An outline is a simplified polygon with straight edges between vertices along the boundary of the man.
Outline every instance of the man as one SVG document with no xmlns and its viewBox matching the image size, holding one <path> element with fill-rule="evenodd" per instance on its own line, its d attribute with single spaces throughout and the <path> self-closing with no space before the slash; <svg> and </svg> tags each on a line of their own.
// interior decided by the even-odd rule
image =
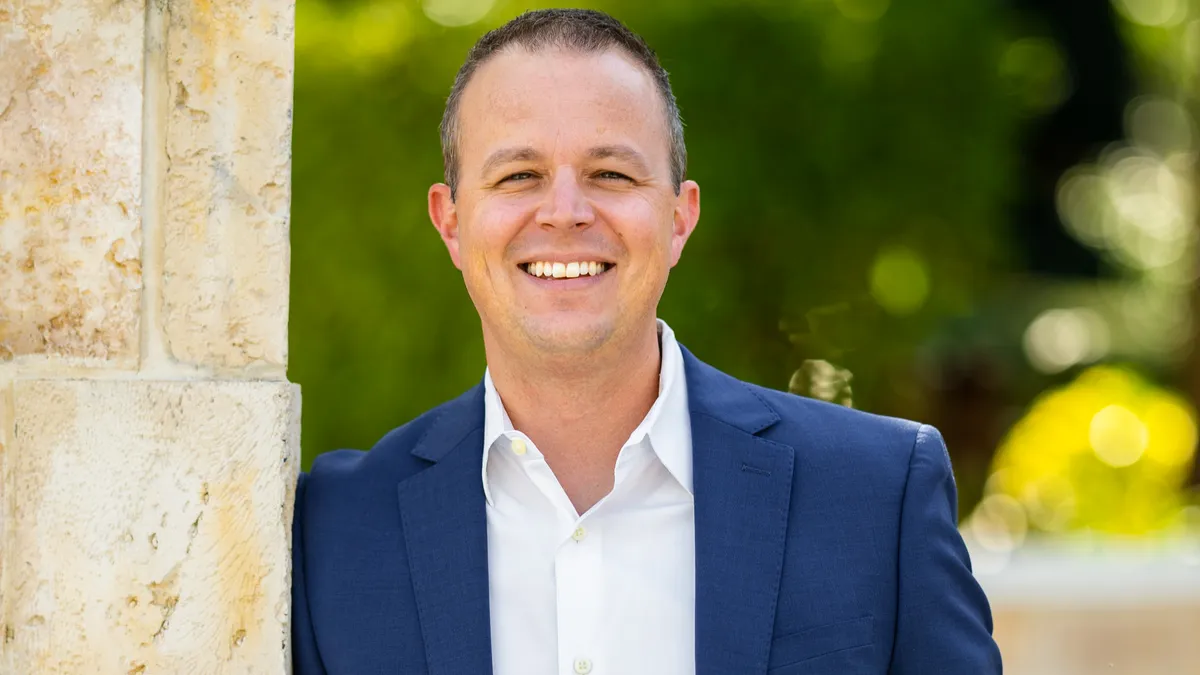
<svg viewBox="0 0 1200 675">
<path fill-rule="evenodd" d="M 480 315 L 488 367 L 480 385 L 386 435 L 370 452 L 340 451 L 320 456 L 297 487 L 294 535 L 293 648 L 297 675 L 393 673 L 533 675 L 792 674 L 993 675 L 1001 672 L 987 601 L 974 579 L 956 525 L 956 494 L 948 458 L 937 430 L 755 387 L 708 367 L 680 346 L 655 311 L 667 280 L 699 218 L 699 187 L 686 178 L 682 126 L 666 73 L 643 41 L 610 16 L 582 9 L 529 12 L 483 37 L 466 58 L 448 100 L 442 128 L 446 181 L 429 190 L 429 213 Z"/>
</svg>

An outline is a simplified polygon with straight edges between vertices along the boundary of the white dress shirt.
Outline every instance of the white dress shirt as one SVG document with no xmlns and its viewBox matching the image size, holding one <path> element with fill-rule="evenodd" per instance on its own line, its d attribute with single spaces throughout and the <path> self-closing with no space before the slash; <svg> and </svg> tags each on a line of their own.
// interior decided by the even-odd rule
<svg viewBox="0 0 1200 675">
<path fill-rule="evenodd" d="M 485 376 L 485 418 L 482 478 L 486 498 L 493 666 L 495 675 L 686 675 L 694 673 L 695 569 L 691 431 L 682 355 L 670 328 L 659 319 L 661 358 L 658 399 L 621 449 L 616 462 L 613 490 L 582 515 L 578 514 L 538 448 L 526 435 L 513 428 L 488 372 Z"/>
</svg>

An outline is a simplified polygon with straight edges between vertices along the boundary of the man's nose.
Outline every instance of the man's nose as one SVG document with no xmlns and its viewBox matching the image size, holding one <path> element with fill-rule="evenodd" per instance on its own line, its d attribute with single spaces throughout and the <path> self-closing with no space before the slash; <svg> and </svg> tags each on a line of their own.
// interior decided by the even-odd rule
<svg viewBox="0 0 1200 675">
<path fill-rule="evenodd" d="M 578 227 L 585 227 L 594 223 L 594 211 L 585 194 L 575 172 L 567 169 L 555 172 L 548 192 L 537 214 L 538 224 L 566 230 Z"/>
</svg>

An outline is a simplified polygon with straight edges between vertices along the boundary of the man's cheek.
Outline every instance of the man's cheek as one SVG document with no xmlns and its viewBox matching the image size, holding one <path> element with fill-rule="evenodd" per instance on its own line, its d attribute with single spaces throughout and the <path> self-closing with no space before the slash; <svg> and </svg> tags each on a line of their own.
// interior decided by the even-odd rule
<svg viewBox="0 0 1200 675">
<path fill-rule="evenodd" d="M 464 264 L 464 269 L 468 269 L 477 274 L 481 273 L 488 268 L 487 259 L 487 249 L 478 241 L 469 237 L 463 239 L 460 248 L 460 255 Z"/>
</svg>

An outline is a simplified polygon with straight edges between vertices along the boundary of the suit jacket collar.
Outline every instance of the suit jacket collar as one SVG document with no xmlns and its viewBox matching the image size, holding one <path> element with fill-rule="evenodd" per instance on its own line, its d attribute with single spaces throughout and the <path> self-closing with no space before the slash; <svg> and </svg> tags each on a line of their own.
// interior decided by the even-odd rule
<svg viewBox="0 0 1200 675">
<path fill-rule="evenodd" d="M 484 413 L 483 405 L 484 387 L 482 381 L 469 390 L 441 407 L 440 413 L 414 445 L 411 451 L 417 457 L 436 463 L 457 446 L 464 436 L 475 431 L 482 432 Z"/>
<path fill-rule="evenodd" d="M 791 500 L 795 454 L 792 447 L 758 436 L 782 418 L 752 387 L 709 366 L 684 350 L 692 417 L 695 497 L 696 605 L 696 675 L 720 675 L 726 673 L 766 673 L 770 651 Z"/>
<path fill-rule="evenodd" d="M 783 559 L 795 461 L 794 449 L 757 435 L 781 420 L 779 414 L 749 386 L 705 364 L 682 347 L 692 427 L 696 560 L 696 674 L 766 673 Z M 434 464 L 402 482 L 398 491 L 405 541 L 430 675 L 490 673 L 491 663 L 486 510 L 481 478 L 484 407 L 482 382 L 445 406 L 411 452 Z"/>
<path fill-rule="evenodd" d="M 423 638 L 429 675 L 462 675 L 491 672 L 491 653 L 486 512 L 479 472 L 482 442 L 482 385 L 478 385 L 445 406 L 411 450 L 413 454 L 434 464 L 401 482 L 397 489 L 406 554 Z"/>
<path fill-rule="evenodd" d="M 781 420 L 779 414 L 746 384 L 701 361 L 681 345 L 689 394 L 689 406 L 692 412 L 706 415 L 750 434 L 758 434 Z"/>
</svg>

